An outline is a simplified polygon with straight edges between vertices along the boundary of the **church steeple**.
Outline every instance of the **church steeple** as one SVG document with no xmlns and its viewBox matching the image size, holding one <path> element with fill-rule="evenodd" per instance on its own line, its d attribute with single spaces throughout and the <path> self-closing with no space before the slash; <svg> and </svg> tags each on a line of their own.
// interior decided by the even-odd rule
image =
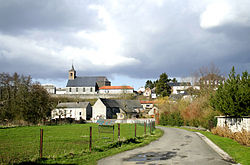
<svg viewBox="0 0 250 165">
<path fill-rule="evenodd" d="M 74 67 L 72 63 L 72 68 L 73 69 L 69 70 L 69 80 L 74 80 L 76 77 L 76 70 L 75 72 Z"/>
</svg>

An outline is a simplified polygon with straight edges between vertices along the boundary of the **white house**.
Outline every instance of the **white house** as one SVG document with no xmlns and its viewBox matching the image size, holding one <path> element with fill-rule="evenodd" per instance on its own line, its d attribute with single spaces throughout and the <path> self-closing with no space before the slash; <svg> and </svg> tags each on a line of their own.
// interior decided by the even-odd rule
<svg viewBox="0 0 250 165">
<path fill-rule="evenodd" d="M 146 88 L 143 94 L 144 96 L 149 97 L 151 96 L 152 92 L 153 91 L 149 88 Z"/>
<path fill-rule="evenodd" d="M 105 99 L 99 98 L 93 106 L 92 108 L 93 110 L 93 118 L 94 120 L 99 119 L 119 119 L 130 118 L 134 118 L 139 116 L 140 109 L 142 108 L 140 102 L 137 100 L 121 100 Z"/>
<path fill-rule="evenodd" d="M 179 82 L 171 83 L 173 82 L 169 83 L 168 83 L 172 89 L 172 94 L 184 94 L 187 89 L 191 87 L 192 87 L 190 82 Z"/>
<path fill-rule="evenodd" d="M 110 86 L 111 84 L 111 82 L 104 76 L 90 76 L 80 77 L 76 76 L 76 72 L 74 69 L 73 64 L 71 70 L 69 70 L 69 79 L 66 86 L 66 94 L 97 94 L 98 89 L 103 86 Z"/>
<path fill-rule="evenodd" d="M 46 89 L 49 94 L 55 94 L 56 92 L 56 87 L 53 85 L 45 84 L 40 85 L 45 89 Z"/>
<path fill-rule="evenodd" d="M 142 111 L 144 115 L 151 117 L 154 117 L 156 113 L 158 110 L 159 109 L 155 106 L 155 102 L 153 101 L 145 101 L 141 100 L 140 102 L 143 108 L 143 111 Z"/>
<path fill-rule="evenodd" d="M 129 94 L 133 93 L 134 89 L 133 87 L 127 86 L 104 86 L 99 88 L 99 93 L 102 94 Z"/>
<path fill-rule="evenodd" d="M 52 119 L 66 118 L 70 118 L 76 120 L 81 120 L 81 119 L 85 120 L 89 120 L 92 116 L 92 108 L 89 102 L 68 102 L 64 103 L 59 103 L 56 108 L 52 110 L 51 115 Z"/>
<path fill-rule="evenodd" d="M 66 92 L 66 88 L 56 88 L 56 94 L 65 94 Z"/>
</svg>

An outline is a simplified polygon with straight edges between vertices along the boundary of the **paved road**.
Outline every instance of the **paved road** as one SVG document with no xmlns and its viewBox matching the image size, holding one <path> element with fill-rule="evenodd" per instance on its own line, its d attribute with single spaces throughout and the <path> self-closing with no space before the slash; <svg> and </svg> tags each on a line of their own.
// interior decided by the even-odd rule
<svg viewBox="0 0 250 165">
<path fill-rule="evenodd" d="M 158 140 L 153 142 L 146 146 L 132 150 L 121 153 L 113 156 L 102 159 L 98 162 L 98 165 L 122 165 L 145 164 L 150 165 L 177 164 L 181 164 L 190 165 L 188 164 L 197 165 L 227 165 L 231 163 L 225 161 L 212 149 L 195 133 L 180 129 L 175 128 L 171 128 L 161 127 L 164 131 L 164 135 Z"/>
</svg>

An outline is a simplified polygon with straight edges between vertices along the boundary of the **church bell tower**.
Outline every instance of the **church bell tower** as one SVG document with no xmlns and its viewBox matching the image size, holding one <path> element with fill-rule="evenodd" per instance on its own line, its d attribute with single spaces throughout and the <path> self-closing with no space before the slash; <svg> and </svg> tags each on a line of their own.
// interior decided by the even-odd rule
<svg viewBox="0 0 250 165">
<path fill-rule="evenodd" d="M 74 80 L 76 77 L 76 70 L 75 72 L 74 67 L 72 63 L 72 68 L 73 69 L 69 70 L 69 80 Z"/>
</svg>

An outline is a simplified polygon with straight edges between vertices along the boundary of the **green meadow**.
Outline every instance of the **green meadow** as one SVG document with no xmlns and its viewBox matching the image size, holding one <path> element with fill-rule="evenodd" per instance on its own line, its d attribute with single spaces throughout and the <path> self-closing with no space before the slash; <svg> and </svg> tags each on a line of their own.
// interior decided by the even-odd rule
<svg viewBox="0 0 250 165">
<path fill-rule="evenodd" d="M 113 133 L 98 133 L 98 124 L 73 124 L 71 125 L 43 126 L 38 126 L 6 128 L 0 128 L 0 164 L 18 164 L 27 163 L 50 164 L 96 164 L 96 161 L 104 157 L 108 156 L 127 150 L 145 145 L 158 138 L 162 135 L 162 131 L 158 129 L 154 130 L 151 136 L 149 127 L 147 127 L 147 131 L 145 135 L 143 125 L 137 124 L 136 139 L 135 136 L 135 124 L 120 124 L 120 141 L 118 141 L 118 125 L 115 123 L 114 136 L 114 141 L 113 138 Z M 40 129 L 43 128 L 43 158 L 39 159 L 40 141 Z M 89 151 L 90 127 L 92 127 L 92 152 Z M 110 128 L 106 131 L 111 131 L 114 129 Z"/>
</svg>

